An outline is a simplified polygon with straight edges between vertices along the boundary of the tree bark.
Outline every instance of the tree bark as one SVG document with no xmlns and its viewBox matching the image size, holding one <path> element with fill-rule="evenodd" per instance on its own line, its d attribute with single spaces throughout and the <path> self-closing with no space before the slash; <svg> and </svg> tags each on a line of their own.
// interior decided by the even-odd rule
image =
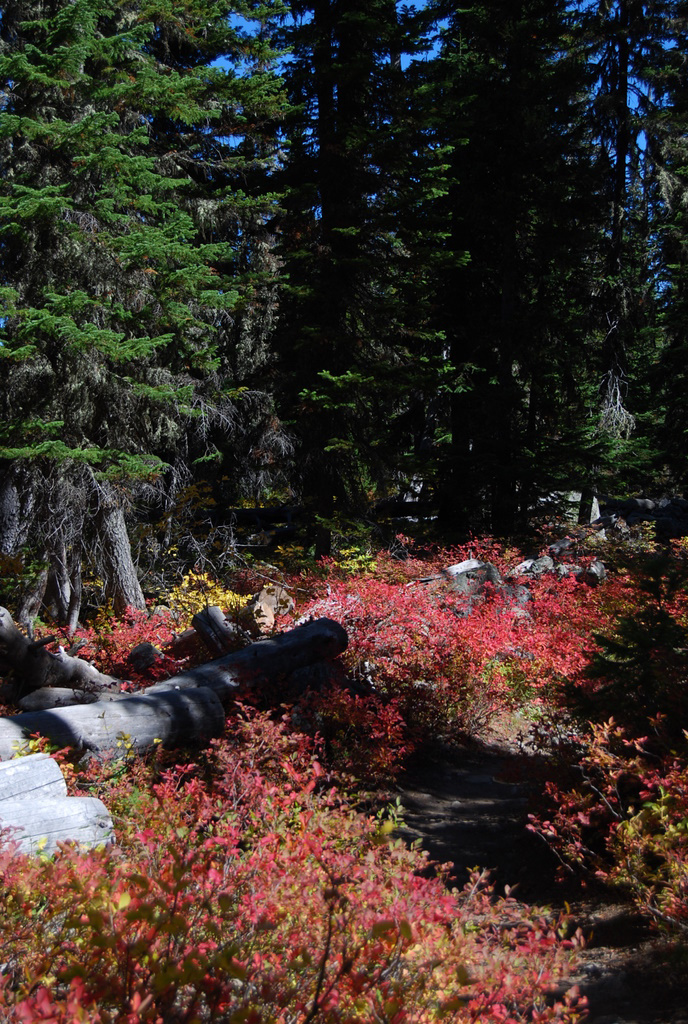
<svg viewBox="0 0 688 1024">
<path fill-rule="evenodd" d="M 59 540 L 50 553 L 51 568 L 49 572 L 43 600 L 50 615 L 57 621 L 65 624 L 68 634 L 72 635 L 77 628 L 82 599 L 81 552 L 80 547 L 75 549 L 75 541 L 68 547 L 63 538 Z"/>
<path fill-rule="evenodd" d="M 8 473 L 0 482 L 0 553 L 8 555 L 14 553 L 19 546 L 21 515 L 21 508 L 18 491 L 12 476 Z"/>
<path fill-rule="evenodd" d="M 122 615 L 128 607 L 145 610 L 145 600 L 132 558 L 131 547 L 122 506 L 113 487 L 109 485 L 102 485 L 99 492 L 98 531 L 102 549 L 103 564 L 106 580 L 106 596 L 112 600 L 115 614 Z"/>
</svg>

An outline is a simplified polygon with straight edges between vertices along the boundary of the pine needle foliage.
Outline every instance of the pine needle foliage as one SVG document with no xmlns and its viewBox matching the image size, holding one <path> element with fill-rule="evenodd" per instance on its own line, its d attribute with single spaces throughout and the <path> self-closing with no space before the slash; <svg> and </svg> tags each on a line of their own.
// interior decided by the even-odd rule
<svg viewBox="0 0 688 1024">
<path fill-rule="evenodd" d="M 85 515 L 95 524 L 104 501 L 122 511 L 144 482 L 161 484 L 170 465 L 179 477 L 183 465 L 218 452 L 211 433 L 214 422 L 225 435 L 241 416 L 228 392 L 238 385 L 233 347 L 249 300 L 255 301 L 257 267 L 239 256 L 273 213 L 276 199 L 264 183 L 275 162 L 275 125 L 284 104 L 272 53 L 261 39 L 261 28 L 279 4 L 240 3 L 90 0 L 21 1 L 4 6 L 0 28 L 0 269 L 1 468 L 16 489 L 32 489 L 31 516 L 22 536 L 3 539 L 6 548 L 22 539 L 49 550 L 82 543 Z M 108 542 L 97 528 L 94 550 Z"/>
</svg>

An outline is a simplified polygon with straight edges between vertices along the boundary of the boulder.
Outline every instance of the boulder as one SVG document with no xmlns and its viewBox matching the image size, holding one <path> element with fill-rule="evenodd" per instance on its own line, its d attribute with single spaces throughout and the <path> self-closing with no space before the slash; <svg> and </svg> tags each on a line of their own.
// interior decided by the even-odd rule
<svg viewBox="0 0 688 1024">
<path fill-rule="evenodd" d="M 545 555 L 535 559 L 534 559 L 528 571 L 533 575 L 540 575 L 544 573 L 553 571 L 555 564 L 554 559 L 549 555 Z"/>
<path fill-rule="evenodd" d="M 478 562 L 475 566 L 452 575 L 447 588 L 450 592 L 472 596 L 483 593 L 487 584 L 497 587 L 501 586 L 504 581 L 500 571 L 491 563 Z M 470 560 L 471 564 L 477 560 Z"/>
<path fill-rule="evenodd" d="M 164 654 L 150 642 L 142 642 L 134 647 L 130 652 L 127 659 L 132 668 L 137 672 L 144 672 L 155 664 L 164 660 Z"/>
<path fill-rule="evenodd" d="M 572 538 L 567 536 L 556 541 L 549 545 L 548 550 L 549 554 L 552 558 L 556 558 L 565 553 L 573 550 L 576 546 L 576 541 Z"/>
<path fill-rule="evenodd" d="M 605 579 L 607 575 L 605 565 L 599 560 L 595 560 L 586 568 L 581 571 L 577 576 L 578 582 L 584 583 L 590 586 L 595 587 Z"/>
</svg>

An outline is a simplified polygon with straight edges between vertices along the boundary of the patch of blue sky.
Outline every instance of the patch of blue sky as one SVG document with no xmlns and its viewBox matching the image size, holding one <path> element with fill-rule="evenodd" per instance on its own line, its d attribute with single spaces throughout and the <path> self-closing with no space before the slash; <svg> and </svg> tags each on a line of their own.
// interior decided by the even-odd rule
<svg viewBox="0 0 688 1024">
<path fill-rule="evenodd" d="M 248 57 L 238 60 L 221 57 L 214 62 L 212 66 L 227 69 L 231 67 L 235 74 L 242 75 L 248 75 L 254 72 L 256 65 L 256 60 Z M 435 55 L 439 48 L 439 30 L 442 26 L 441 21 L 437 27 L 437 32 L 429 41 L 429 49 L 418 55 L 402 54 L 402 68 L 407 68 L 413 61 L 426 60 Z M 231 27 L 245 33 L 247 37 L 251 36 L 259 26 L 259 21 L 237 14 L 231 14 L 228 19 Z M 409 3 L 397 0 L 397 10 L 412 14 L 426 9 L 428 0 L 420 0 L 416 3 Z M 297 25 L 307 24 L 312 19 L 309 11 L 298 15 L 285 15 L 284 21 L 291 19 L 291 23 Z M 274 66 L 277 71 L 281 71 L 287 67 L 292 58 L 288 52 L 276 58 Z"/>
</svg>

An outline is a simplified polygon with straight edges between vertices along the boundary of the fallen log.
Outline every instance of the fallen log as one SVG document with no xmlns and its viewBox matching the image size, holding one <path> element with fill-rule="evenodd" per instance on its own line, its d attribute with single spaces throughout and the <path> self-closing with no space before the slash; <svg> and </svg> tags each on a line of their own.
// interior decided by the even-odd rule
<svg viewBox="0 0 688 1024">
<path fill-rule="evenodd" d="M 93 692 L 119 686 L 119 681 L 101 673 L 85 660 L 68 655 L 61 647 L 56 654 L 47 650 L 46 645 L 52 638 L 34 642 L 24 635 L 14 623 L 10 614 L 5 608 L 0 607 L 0 671 L 10 671 L 12 676 L 11 689 L 15 701 L 34 691 L 48 686 L 75 688 Z"/>
<path fill-rule="evenodd" d="M 274 628 L 276 616 L 290 614 L 294 609 L 294 601 L 286 587 L 276 584 L 269 584 L 253 596 L 249 603 L 241 608 L 237 616 L 228 617 L 219 606 L 210 606 L 195 615 L 192 620 L 192 627 L 202 639 L 206 647 L 212 655 L 218 656 L 231 651 L 244 639 L 270 634 Z"/>
<path fill-rule="evenodd" d="M 156 684 L 134 696 L 104 695 L 95 703 L 21 713 L 11 718 L 0 719 L 0 759 L 11 758 L 18 749 L 26 748 L 31 734 L 45 736 L 57 745 L 123 756 L 131 750 L 141 751 L 160 743 L 169 748 L 204 744 L 223 733 L 226 707 L 247 690 L 284 683 L 297 671 L 320 662 L 331 660 L 344 651 L 347 644 L 347 633 L 339 623 L 323 618 L 262 641 Z"/>
<path fill-rule="evenodd" d="M 225 713 L 216 695 L 205 687 L 188 692 L 169 691 L 149 696 L 148 692 L 112 701 L 104 700 L 85 705 L 58 707 L 48 710 L 21 713 L 11 718 L 0 719 L 0 760 L 5 760 L 28 748 L 32 734 L 44 736 L 59 748 L 67 747 L 118 756 L 149 749 L 159 743 L 168 748 L 204 745 L 211 739 L 222 735 L 225 723 Z"/>
<path fill-rule="evenodd" d="M 238 691 L 284 681 L 296 670 L 321 661 L 330 661 L 345 651 L 348 641 L 346 631 L 339 623 L 327 618 L 320 618 L 268 639 L 259 641 L 239 651 L 216 659 L 147 688 L 146 695 L 175 690 L 184 690 L 202 687 L 213 691 L 224 705 L 233 702 Z"/>
<path fill-rule="evenodd" d="M 202 639 L 207 649 L 212 655 L 220 656 L 228 652 L 242 637 L 242 631 L 238 624 L 227 617 L 219 606 L 210 606 L 195 615 L 192 620 L 192 626 L 195 631 Z"/>
<path fill-rule="evenodd" d="M 0 763 L 0 828 L 9 840 L 16 842 L 20 852 L 53 854 L 61 842 L 74 842 L 87 848 L 112 842 L 113 823 L 105 805 L 95 797 L 68 797 L 66 783 L 58 764 L 44 752 Z"/>
<path fill-rule="evenodd" d="M 33 691 L 17 701 L 16 705 L 20 711 L 33 711 L 46 710 L 58 707 L 73 706 L 94 703 L 100 699 L 98 693 L 88 693 L 77 689 L 61 687 L 45 687 L 40 689 Z M 109 697 L 116 697 L 118 694 L 110 694 Z"/>
</svg>

